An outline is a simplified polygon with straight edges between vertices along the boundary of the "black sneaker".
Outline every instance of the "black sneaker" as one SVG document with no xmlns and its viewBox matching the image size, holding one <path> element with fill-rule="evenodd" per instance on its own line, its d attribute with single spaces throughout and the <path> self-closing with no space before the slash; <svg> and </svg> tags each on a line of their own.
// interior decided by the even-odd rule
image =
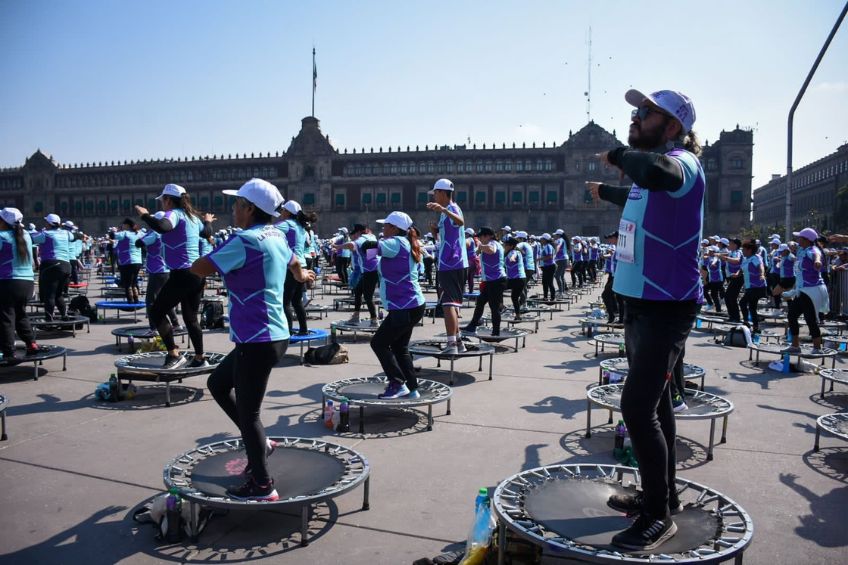
<svg viewBox="0 0 848 565">
<path fill-rule="evenodd" d="M 233 488 L 228 488 L 226 491 L 227 496 L 237 500 L 263 501 L 270 502 L 278 500 L 279 496 L 275 488 L 273 479 L 269 480 L 268 484 L 264 485 L 260 485 L 250 476 L 243 485 Z"/>
<path fill-rule="evenodd" d="M 3 355 L 0 359 L 0 367 L 9 367 L 17 365 L 23 362 L 23 360 L 14 356 L 14 354 L 7 355 L 9 356 Z"/>
<path fill-rule="evenodd" d="M 165 360 L 162 368 L 166 370 L 171 369 L 176 369 L 184 365 L 187 361 L 183 355 L 172 356 L 168 354 L 165 356 Z"/>
<path fill-rule="evenodd" d="M 266 458 L 271 456 L 274 452 L 277 446 L 277 443 L 269 438 L 266 438 Z M 249 477 L 252 471 L 249 462 L 245 467 L 243 474 L 247 477 Z"/>
<path fill-rule="evenodd" d="M 200 359 L 194 358 L 191 360 L 187 366 L 187 368 L 197 368 L 208 367 L 209 364 L 205 357 Z"/>
<path fill-rule="evenodd" d="M 651 551 L 660 546 L 676 534 L 677 527 L 670 517 L 660 519 L 652 518 L 642 512 L 629 528 L 613 536 L 612 545 L 633 551 Z"/>
<path fill-rule="evenodd" d="M 625 513 L 629 516 L 640 514 L 643 508 L 644 496 L 643 491 L 638 491 L 634 494 L 614 494 L 608 498 L 607 505 L 614 510 Z M 683 507 L 676 492 L 669 495 L 669 511 L 671 515 L 675 515 L 683 511 Z"/>
</svg>

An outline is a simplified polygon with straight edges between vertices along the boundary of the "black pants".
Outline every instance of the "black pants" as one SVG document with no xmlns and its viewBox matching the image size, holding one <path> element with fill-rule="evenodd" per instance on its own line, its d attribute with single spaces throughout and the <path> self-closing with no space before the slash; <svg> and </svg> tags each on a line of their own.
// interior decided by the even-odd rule
<svg viewBox="0 0 848 565">
<path fill-rule="evenodd" d="M 718 281 L 707 283 L 704 289 L 705 293 L 705 297 L 710 304 L 714 306 L 716 312 L 721 312 L 721 308 L 720 291 L 724 282 Z"/>
<path fill-rule="evenodd" d="M 618 317 L 619 321 L 623 321 L 625 308 L 625 302 L 623 296 L 613 291 L 614 278 L 613 274 L 609 274 L 603 291 L 601 296 L 606 309 L 609 321 L 612 321 L 616 317 Z"/>
<path fill-rule="evenodd" d="M 428 285 L 433 285 L 433 268 L 435 260 L 433 257 L 424 257 L 423 261 L 425 276 Z"/>
<path fill-rule="evenodd" d="M 198 322 L 198 316 L 205 279 L 193 274 L 187 269 L 176 269 L 171 271 L 169 277 L 156 298 L 151 309 L 151 320 L 169 352 L 176 348 L 172 326 L 167 317 L 167 313 L 177 305 L 181 306 L 183 320 L 196 355 L 204 354 L 203 339 L 203 334 Z"/>
<path fill-rule="evenodd" d="M 507 286 L 511 291 L 511 299 L 515 316 L 519 316 L 522 302 L 522 298 L 525 294 L 525 290 L 527 285 L 527 279 L 521 278 L 516 279 L 508 279 Z"/>
<path fill-rule="evenodd" d="M 567 268 L 568 262 L 564 260 L 560 260 L 555 262 L 555 274 L 554 274 L 558 292 L 561 293 L 569 289 L 565 281 L 565 273 Z"/>
<path fill-rule="evenodd" d="M 414 327 L 423 319 L 425 305 L 409 309 L 390 310 L 371 340 L 370 345 L 378 359 L 384 372 L 389 379 L 400 384 L 405 383 L 410 391 L 417 389 L 418 385 L 411 355 L 408 350 L 408 346 Z"/>
<path fill-rule="evenodd" d="M 741 322 L 742 320 L 740 313 L 739 302 L 739 295 L 743 286 L 744 281 L 742 275 L 731 277 L 730 276 L 725 295 L 725 304 L 727 308 L 729 322 Z"/>
<path fill-rule="evenodd" d="M 555 300 L 554 277 L 556 269 L 556 265 L 549 265 L 547 266 L 542 266 L 542 279 L 543 299 L 548 299 L 548 295 L 550 291 L 550 300 Z"/>
<path fill-rule="evenodd" d="M 230 352 L 208 378 L 207 385 L 211 393 L 218 404 L 235 424 L 241 433 L 253 479 L 261 485 L 267 484 L 270 478 L 267 466 L 266 445 L 266 436 L 260 418 L 260 409 L 266 390 L 270 372 L 285 352 L 288 344 L 287 340 L 269 342 L 236 344 L 234 350 Z"/>
<path fill-rule="evenodd" d="M 586 269 L 587 265 L 585 261 L 577 261 L 573 263 L 572 268 L 576 275 L 577 283 L 581 288 L 586 282 Z"/>
<path fill-rule="evenodd" d="M 138 276 L 141 266 L 141 264 L 130 263 L 132 264 L 119 265 L 119 274 L 120 272 L 121 285 L 124 290 L 127 302 L 136 302 L 139 294 Z"/>
<path fill-rule="evenodd" d="M 621 401 L 622 415 L 629 432 L 642 476 L 642 485 L 645 496 L 644 510 L 652 517 L 664 517 L 668 515 L 668 499 L 670 489 L 674 488 L 676 457 L 675 443 L 676 427 L 669 384 L 677 361 L 682 352 L 697 312 L 695 301 L 679 302 L 648 301 L 626 298 L 625 340 L 630 372 L 624 384 Z"/>
<path fill-rule="evenodd" d="M 148 273 L 148 279 L 146 293 L 145 297 L 146 311 L 148 318 L 148 322 L 151 329 L 156 330 L 156 326 L 153 324 L 151 311 L 153 303 L 161 290 L 169 278 L 169 273 Z M 173 308 L 166 313 L 173 327 L 179 325 L 178 319 L 175 311 Z"/>
<path fill-rule="evenodd" d="M 596 282 L 597 274 L 597 260 L 591 260 L 587 263 L 588 271 L 588 278 L 590 278 L 593 283 Z"/>
<path fill-rule="evenodd" d="M 363 297 L 368 309 L 371 319 L 377 319 L 377 314 L 373 298 L 376 287 L 379 281 L 379 275 L 376 270 L 371 272 L 363 272 L 354 290 L 354 311 L 358 314 L 361 308 Z"/>
<path fill-rule="evenodd" d="M 811 337 L 816 338 L 821 338 L 821 331 L 819 327 L 819 321 L 815 306 L 809 296 L 802 292 L 800 295 L 789 302 L 788 313 L 788 325 L 793 337 L 798 336 L 800 329 L 798 321 L 802 314 L 808 327 Z"/>
<path fill-rule="evenodd" d="M 503 302 L 503 295 L 506 284 L 506 278 L 496 280 L 480 282 L 480 293 L 477 298 L 473 315 L 471 320 L 468 326 L 478 326 L 486 304 L 488 304 L 490 308 L 492 324 L 492 335 L 498 335 L 500 331 L 501 315 L 501 310 Z"/>
<path fill-rule="evenodd" d="M 744 296 L 740 299 L 739 304 L 741 310 L 743 323 L 750 326 L 754 332 L 759 332 L 758 300 L 767 296 L 767 290 L 764 286 L 759 288 L 750 288 L 745 290 Z"/>
<path fill-rule="evenodd" d="M 526 304 L 530 286 L 535 280 L 536 270 L 525 269 L 526 276 L 524 289 L 522 293 L 521 300 L 521 304 L 522 306 Z"/>
<path fill-rule="evenodd" d="M 350 258 L 337 255 L 335 259 L 336 272 L 342 284 L 347 285 L 348 283 L 348 267 L 350 263 Z"/>
<path fill-rule="evenodd" d="M 0 350 L 4 357 L 13 357 L 15 350 L 15 332 L 29 349 L 35 340 L 26 311 L 27 304 L 33 294 L 34 282 L 29 280 L 9 279 L 2 279 L 0 283 Z"/>
<path fill-rule="evenodd" d="M 772 294 L 772 292 L 776 286 L 778 286 L 780 281 L 780 277 L 779 273 L 769 273 L 766 275 L 767 279 L 768 291 L 768 295 L 773 297 L 774 308 L 780 308 L 781 302 L 781 296 L 772 296 Z"/>
<path fill-rule="evenodd" d="M 304 283 L 297 281 L 291 273 L 287 273 L 284 285 L 284 295 L 283 299 L 284 305 L 284 310 L 289 330 L 293 331 L 293 318 L 292 309 L 298 321 L 298 328 L 300 333 L 305 334 L 308 330 L 308 326 L 306 312 L 303 303 Z"/>
<path fill-rule="evenodd" d="M 79 284 L 78 267 L 79 263 L 77 259 L 72 259 L 70 262 L 71 270 L 69 282 L 75 284 Z"/>
<path fill-rule="evenodd" d="M 68 284 L 70 276 L 70 263 L 66 261 L 54 260 L 46 260 L 41 263 L 39 274 L 39 287 L 40 299 L 44 305 L 45 313 L 45 318 L 49 320 L 53 319 L 54 309 L 58 307 L 60 316 L 64 317 L 67 313 L 67 307 L 64 298 L 64 290 Z"/>
</svg>

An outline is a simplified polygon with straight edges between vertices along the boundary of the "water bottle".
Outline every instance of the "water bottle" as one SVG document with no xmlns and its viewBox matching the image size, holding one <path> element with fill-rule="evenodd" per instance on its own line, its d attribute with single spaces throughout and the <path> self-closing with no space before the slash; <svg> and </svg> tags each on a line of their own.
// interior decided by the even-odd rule
<svg viewBox="0 0 848 565">
<path fill-rule="evenodd" d="M 166 517 L 167 521 L 166 540 L 171 543 L 179 542 L 181 537 L 180 525 L 181 519 L 181 500 L 179 496 L 179 490 L 175 487 L 169 488 L 169 494 L 166 500 Z"/>
<path fill-rule="evenodd" d="M 626 426 L 621 418 L 615 428 L 614 451 L 614 455 L 618 458 L 623 450 L 627 433 Z"/>
<path fill-rule="evenodd" d="M 786 339 L 787 343 L 792 343 L 792 334 L 791 330 L 787 329 Z"/>
<path fill-rule="evenodd" d="M 760 342 L 761 337 L 759 333 L 754 333 L 752 336 L 752 340 L 754 344 L 759 344 Z"/>
<path fill-rule="evenodd" d="M 624 343 L 620 343 L 618 347 L 618 351 L 619 357 L 624 357 L 625 355 L 625 347 Z"/>
<path fill-rule="evenodd" d="M 337 432 L 350 432 L 349 417 L 349 403 L 347 398 L 342 398 L 339 409 L 339 415 L 338 424 L 336 428 Z"/>
<path fill-rule="evenodd" d="M 332 400 L 327 400 L 324 410 L 324 426 L 331 430 L 333 429 L 334 406 Z"/>
<path fill-rule="evenodd" d="M 481 506 L 484 506 L 488 504 L 488 490 L 486 487 L 482 487 L 478 490 L 478 494 L 475 500 L 475 516 L 479 511 Z"/>
<path fill-rule="evenodd" d="M 337 331 L 335 323 L 331 324 L 331 339 L 332 343 L 336 343 L 337 335 Z"/>
<path fill-rule="evenodd" d="M 788 374 L 790 371 L 790 355 L 789 353 L 785 353 L 783 357 L 783 361 L 782 372 Z"/>
<path fill-rule="evenodd" d="M 110 402 L 117 402 L 119 399 L 120 389 L 117 378 L 115 373 L 111 373 L 109 380 L 109 388 Z"/>
<path fill-rule="evenodd" d="M 698 328 L 698 329 L 702 327 L 702 322 L 700 318 L 696 318 L 695 327 Z"/>
</svg>

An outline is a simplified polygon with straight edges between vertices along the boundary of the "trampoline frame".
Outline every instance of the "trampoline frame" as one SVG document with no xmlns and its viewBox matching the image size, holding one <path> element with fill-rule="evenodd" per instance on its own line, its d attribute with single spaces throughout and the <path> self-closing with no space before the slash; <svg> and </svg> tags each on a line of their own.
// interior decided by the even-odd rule
<svg viewBox="0 0 848 565">
<path fill-rule="evenodd" d="M 820 369 L 818 373 L 822 381 L 820 394 L 820 398 L 824 398 L 826 385 L 826 381 L 830 381 L 830 387 L 828 392 L 834 392 L 834 383 L 839 382 L 837 383 L 848 385 L 848 371 L 841 369 Z"/>
<path fill-rule="evenodd" d="M 326 330 L 313 328 L 309 330 L 307 335 L 298 335 L 290 328 L 289 345 L 295 344 L 295 343 L 299 344 L 299 361 L 302 366 L 304 363 L 304 343 L 308 344 L 314 341 L 324 341 L 324 345 L 330 342 L 330 332 Z"/>
<path fill-rule="evenodd" d="M 166 407 L 171 407 L 170 384 L 175 381 L 179 383 L 185 378 L 209 374 L 221 363 L 227 354 L 207 352 L 203 353 L 209 363 L 207 366 L 190 368 L 184 365 L 176 369 L 167 370 L 152 368 L 137 369 L 127 368 L 127 363 L 131 360 L 143 358 L 152 358 L 156 357 L 164 359 L 167 352 L 161 351 L 159 352 L 150 352 L 136 353 L 117 359 L 114 363 L 117 370 L 116 375 L 119 387 L 125 379 L 129 383 L 135 381 L 157 383 L 165 383 L 165 401 Z M 191 357 L 195 354 L 190 351 L 184 351 L 180 354 L 187 357 Z"/>
<path fill-rule="evenodd" d="M 820 366 L 825 367 L 826 359 L 830 358 L 832 362 L 831 369 L 835 369 L 835 364 L 838 351 L 830 348 L 823 348 L 824 353 L 820 354 L 814 355 L 809 352 L 805 353 L 805 348 L 809 351 L 812 347 L 808 345 L 801 345 L 802 353 L 790 353 L 790 359 L 794 356 L 797 360 L 797 366 L 801 368 L 801 359 L 821 359 Z M 769 346 L 774 344 L 765 344 L 761 343 L 748 345 L 749 355 L 749 361 L 753 360 L 754 353 L 756 350 L 756 357 L 755 364 L 759 365 L 760 353 L 777 355 L 781 358 L 786 354 L 779 351 L 770 351 L 762 349 L 762 346 Z"/>
<path fill-rule="evenodd" d="M 521 314 L 534 314 L 541 317 L 543 313 L 549 315 L 549 321 L 552 321 L 554 314 L 558 311 L 545 305 L 530 306 L 526 304 L 521 309 Z M 514 309 L 510 307 L 502 310 L 502 315 L 510 314 L 514 316 Z"/>
<path fill-rule="evenodd" d="M 520 324 L 534 324 L 533 333 L 538 333 L 541 320 L 541 316 L 537 314 L 533 316 L 522 316 L 522 318 L 517 320 L 513 317 L 501 315 L 501 323 L 506 324 L 509 329 Z M 488 315 L 481 317 L 481 322 L 487 323 L 491 323 L 491 315 Z"/>
<path fill-rule="evenodd" d="M 90 319 L 86 316 L 81 316 L 77 315 L 68 320 L 63 320 L 60 318 L 48 321 L 41 316 L 37 316 L 29 317 L 30 324 L 37 336 L 40 326 L 48 327 L 55 325 L 56 329 L 51 331 L 66 331 L 70 330 L 72 333 L 72 337 L 76 338 L 76 330 L 75 326 L 78 324 L 84 324 L 89 334 L 90 332 Z M 44 329 L 40 331 L 49 332 L 52 330 Z M 69 328 L 61 326 L 71 326 Z M 43 319 L 37 320 L 39 318 Z"/>
<path fill-rule="evenodd" d="M 376 326 L 370 326 L 370 322 L 370 321 L 367 322 L 369 325 L 358 325 L 350 324 L 345 320 L 341 320 L 337 321 L 331 322 L 331 334 L 333 329 L 338 333 L 344 334 L 345 333 L 353 333 L 353 338 L 355 341 L 360 333 L 373 336 L 379 328 L 379 324 Z"/>
<path fill-rule="evenodd" d="M 281 507 L 296 505 L 301 506 L 301 546 L 308 545 L 307 533 L 312 507 L 316 504 L 343 494 L 364 483 L 363 503 L 362 511 L 369 510 L 370 476 L 370 466 L 367 460 L 359 453 L 347 447 L 322 440 L 293 437 L 267 436 L 277 443 L 277 449 L 295 448 L 321 451 L 332 456 L 344 464 L 345 472 L 337 482 L 314 494 L 270 502 L 244 501 L 209 496 L 191 488 L 191 471 L 196 462 L 210 456 L 243 449 L 241 438 L 237 438 L 215 442 L 191 449 L 174 458 L 163 467 L 163 480 L 166 488 L 176 487 L 179 491 L 180 496 L 188 501 L 190 505 L 189 533 L 192 540 L 196 541 L 200 533 L 199 512 L 202 507 L 230 509 Z"/>
<path fill-rule="evenodd" d="M 446 415 L 451 415 L 451 405 L 452 389 L 447 385 L 427 379 L 418 379 L 419 390 L 423 387 L 430 389 L 437 389 L 437 397 L 431 400 L 405 398 L 389 399 L 372 398 L 367 400 L 359 399 L 351 399 L 338 392 L 340 388 L 350 385 L 368 383 L 388 384 L 388 378 L 383 376 L 372 376 L 370 377 L 355 377 L 337 380 L 322 386 L 322 392 L 321 407 L 325 406 L 327 398 L 340 403 L 344 397 L 351 407 L 359 407 L 359 434 L 365 434 L 364 421 L 367 407 L 371 406 L 376 407 L 405 409 L 423 406 L 428 406 L 428 422 L 427 431 L 431 431 L 434 421 L 432 413 L 432 406 L 447 401 Z M 323 419 L 319 422 L 323 425 Z"/>
<path fill-rule="evenodd" d="M 461 337 L 476 338 L 480 343 L 499 344 L 513 339 L 515 340 L 514 351 L 517 352 L 521 348 L 526 348 L 526 338 L 530 330 L 518 329 L 513 327 L 505 330 L 515 335 L 501 335 L 497 336 L 487 335 L 480 335 L 475 332 L 469 332 L 461 330 Z M 491 328 L 486 326 L 478 326 L 476 330 L 485 329 L 491 331 Z M 521 344 L 519 348 L 519 341 Z"/>
<path fill-rule="evenodd" d="M 456 360 L 461 358 L 478 357 L 479 361 L 478 371 L 482 371 L 483 357 L 489 355 L 489 362 L 488 381 L 493 380 L 492 366 L 494 357 L 496 352 L 496 348 L 490 344 L 482 343 L 475 346 L 479 348 L 477 351 L 467 351 L 463 353 L 446 355 L 439 352 L 420 352 L 414 351 L 418 347 L 427 347 L 425 346 L 438 347 L 431 344 L 435 343 L 442 344 L 440 343 L 448 344 L 445 342 L 430 340 L 420 340 L 409 343 L 409 353 L 414 356 L 417 355 L 421 357 L 434 357 L 437 361 L 437 368 L 441 368 L 441 363 L 444 359 L 450 362 L 450 371 L 449 386 L 454 386 L 454 365 Z"/>
<path fill-rule="evenodd" d="M 680 492 L 694 490 L 698 493 L 695 502 L 702 507 L 715 504 L 710 511 L 720 517 L 721 533 L 713 539 L 711 544 L 705 544 L 684 554 L 669 555 L 658 553 L 640 556 L 597 548 L 565 538 L 550 530 L 527 514 L 524 506 L 525 492 L 549 481 L 562 480 L 589 480 L 610 482 L 625 486 L 640 484 L 640 474 L 638 469 L 618 465 L 600 464 L 560 464 L 523 471 L 504 480 L 496 487 L 493 497 L 493 506 L 497 522 L 500 540 L 505 540 L 507 530 L 528 541 L 552 552 L 582 561 L 597 563 L 648 563 L 665 562 L 677 564 L 693 564 L 718 563 L 732 559 L 738 564 L 742 563 L 743 555 L 753 536 L 753 523 L 749 515 L 736 502 L 717 491 L 698 483 L 677 477 L 676 484 Z M 505 544 L 501 543 L 498 548 L 498 564 L 503 565 L 505 561 Z M 732 523 L 729 518 L 737 518 Z"/>
<path fill-rule="evenodd" d="M 8 367 L 14 367 L 32 362 L 34 367 L 33 376 L 33 380 L 39 380 L 38 368 L 44 361 L 57 358 L 62 356 L 63 362 L 63 371 L 67 371 L 67 357 L 68 349 L 62 346 L 54 345 L 39 345 L 40 352 L 38 355 L 22 357 L 20 359 L 21 362 Z M 26 348 L 21 344 L 16 342 L 16 349 Z"/>
<path fill-rule="evenodd" d="M 706 372 L 704 368 L 693 364 L 684 363 L 684 381 L 690 380 L 700 379 L 700 385 L 699 390 L 704 391 L 705 376 Z M 628 373 L 629 371 L 629 363 L 626 357 L 618 357 L 601 360 L 599 367 L 599 376 L 598 385 L 611 384 L 619 384 L 617 383 L 603 383 L 603 375 L 604 371 L 622 372 L 618 367 L 603 366 L 605 365 L 614 364 L 623 361 L 628 362 Z M 687 374 L 687 369 L 697 369 Z"/>
<path fill-rule="evenodd" d="M 0 441 L 4 441 L 8 440 L 8 437 L 6 429 L 6 409 L 8 404 L 5 396 L 0 395 Z"/>
<path fill-rule="evenodd" d="M 813 451 L 818 452 L 820 448 L 820 440 L 821 432 L 825 431 L 832 435 L 842 439 L 848 441 L 848 434 L 840 432 L 834 427 L 841 421 L 848 421 L 848 412 L 833 413 L 822 415 L 816 419 L 816 431 Z"/>
<path fill-rule="evenodd" d="M 715 442 L 715 435 L 716 419 L 723 418 L 722 433 L 719 444 L 726 443 L 726 438 L 729 414 L 735 409 L 733 403 L 723 397 L 702 391 L 696 391 L 691 393 L 687 393 L 684 400 L 696 399 L 705 403 L 725 405 L 706 415 L 696 414 L 686 411 L 675 413 L 675 419 L 686 420 L 710 420 L 710 435 L 707 453 L 707 460 L 713 460 L 713 453 Z M 618 383 L 607 385 L 603 385 L 590 388 L 587 392 L 587 421 L 585 437 L 591 438 L 591 419 L 593 403 L 609 412 L 608 424 L 613 424 L 613 412 L 620 412 L 620 406 L 616 406 L 604 401 L 605 397 L 615 392 L 620 395 L 624 385 Z"/>
<path fill-rule="evenodd" d="M 595 327 L 603 327 L 612 330 L 621 329 L 622 331 L 625 325 L 614 322 L 609 322 L 603 318 L 594 318 L 589 317 L 580 319 L 581 329 L 581 334 L 591 339 L 594 335 L 595 331 Z"/>
<path fill-rule="evenodd" d="M 159 335 L 158 331 L 152 330 L 148 327 L 140 326 L 124 326 L 113 329 L 111 333 L 116 338 L 116 347 L 120 352 L 121 344 L 121 338 L 126 338 L 129 345 L 131 340 L 138 339 L 144 341 L 148 341 L 153 339 Z M 180 330 L 172 330 L 174 337 L 181 337 L 181 344 L 185 344 L 188 333 L 184 328 Z M 132 335 L 129 330 L 146 330 L 151 335 Z M 130 352 L 135 353 L 135 346 L 133 342 Z"/>
<path fill-rule="evenodd" d="M 113 308 L 117 314 L 117 319 L 120 319 L 121 309 L 124 308 L 132 308 L 133 319 L 136 323 L 138 320 L 138 311 L 142 309 L 146 308 L 146 304 L 142 302 L 136 303 L 130 303 L 119 301 L 102 300 L 95 302 L 95 307 L 99 317 L 101 309 L 103 312 L 102 322 L 106 322 L 106 311 Z M 123 306 L 117 306 L 117 304 L 121 304 Z"/>
<path fill-rule="evenodd" d="M 619 354 L 625 346 L 623 333 L 602 333 L 600 334 L 596 334 L 590 338 L 595 341 L 595 357 L 598 357 L 599 353 L 605 353 L 605 345 L 613 345 L 619 347 Z M 622 343 L 615 343 L 620 340 Z"/>
</svg>

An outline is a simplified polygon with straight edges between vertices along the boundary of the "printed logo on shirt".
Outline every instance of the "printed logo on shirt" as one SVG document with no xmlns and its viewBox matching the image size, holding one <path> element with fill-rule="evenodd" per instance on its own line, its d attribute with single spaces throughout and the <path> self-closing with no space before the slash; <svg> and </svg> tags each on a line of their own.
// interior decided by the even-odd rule
<svg viewBox="0 0 848 565">
<path fill-rule="evenodd" d="M 628 200 L 639 200 L 643 198 L 642 189 L 634 185 L 631 189 L 628 195 Z"/>
</svg>

